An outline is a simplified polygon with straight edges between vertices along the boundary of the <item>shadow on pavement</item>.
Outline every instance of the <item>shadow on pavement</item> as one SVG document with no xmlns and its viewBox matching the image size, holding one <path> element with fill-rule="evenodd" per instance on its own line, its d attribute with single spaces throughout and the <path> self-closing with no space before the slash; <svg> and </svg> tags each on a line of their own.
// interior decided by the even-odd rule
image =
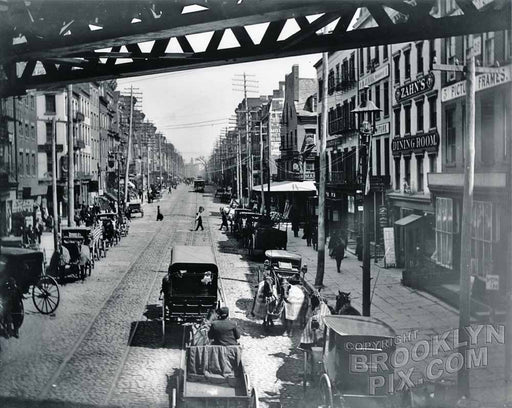
<svg viewBox="0 0 512 408">
<path fill-rule="evenodd" d="M 0 397 L 0 407 L 5 408 L 97 408 L 98 405 L 91 404 L 77 403 L 68 401 L 52 400 L 33 400 L 20 398 L 10 397 Z M 117 406 L 111 405 L 102 405 L 103 408 L 113 408 Z"/>
</svg>

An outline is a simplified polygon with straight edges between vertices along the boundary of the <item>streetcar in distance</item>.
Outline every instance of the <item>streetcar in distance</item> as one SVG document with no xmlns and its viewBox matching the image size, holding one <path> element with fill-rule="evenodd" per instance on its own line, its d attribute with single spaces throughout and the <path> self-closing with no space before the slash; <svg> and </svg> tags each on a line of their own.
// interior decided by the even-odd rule
<svg viewBox="0 0 512 408">
<path fill-rule="evenodd" d="M 197 177 L 199 178 L 194 179 L 194 192 L 204 192 L 205 188 L 205 180 L 201 178 Z"/>
</svg>

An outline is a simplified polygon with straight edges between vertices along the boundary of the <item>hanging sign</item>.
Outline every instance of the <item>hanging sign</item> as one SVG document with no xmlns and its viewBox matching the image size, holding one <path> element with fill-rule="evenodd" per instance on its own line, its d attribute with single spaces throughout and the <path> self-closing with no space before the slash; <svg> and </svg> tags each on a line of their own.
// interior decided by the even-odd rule
<svg viewBox="0 0 512 408">
<path fill-rule="evenodd" d="M 396 89 L 395 94 L 396 101 L 399 103 L 403 101 L 429 91 L 433 89 L 435 82 L 435 76 L 431 71 L 429 74 Z"/>
<path fill-rule="evenodd" d="M 384 254 L 385 267 L 396 266 L 395 246 L 394 235 L 394 227 L 387 227 L 383 229 L 384 236 L 384 240 L 385 256 Z"/>
<path fill-rule="evenodd" d="M 511 65 L 499 68 L 496 68 L 496 72 L 484 73 L 476 76 L 475 87 L 475 92 L 491 88 L 511 81 Z M 441 89 L 441 101 L 446 102 L 466 95 L 466 81 L 461 81 Z"/>
<path fill-rule="evenodd" d="M 369 86 L 376 82 L 377 82 L 389 76 L 389 64 L 386 64 L 380 68 L 375 71 L 375 72 L 370 74 L 359 81 L 359 88 L 361 89 L 367 86 Z"/>
<path fill-rule="evenodd" d="M 499 275 L 495 275 L 487 274 L 486 277 L 486 290 L 499 290 Z"/>
</svg>

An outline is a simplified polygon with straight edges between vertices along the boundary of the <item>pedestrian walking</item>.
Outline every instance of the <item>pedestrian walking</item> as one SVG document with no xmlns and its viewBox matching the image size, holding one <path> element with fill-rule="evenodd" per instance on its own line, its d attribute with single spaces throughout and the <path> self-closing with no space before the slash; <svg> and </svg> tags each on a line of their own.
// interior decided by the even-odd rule
<svg viewBox="0 0 512 408">
<path fill-rule="evenodd" d="M 303 239 L 306 239 L 307 245 L 309 247 L 311 247 L 311 225 L 309 221 L 306 221 L 303 231 L 304 232 Z"/>
<path fill-rule="evenodd" d="M 345 242 L 340 236 L 335 247 L 334 248 L 334 256 L 336 260 L 337 270 L 338 273 L 341 273 L 340 267 L 342 261 L 345 256 Z"/>
<path fill-rule="evenodd" d="M 313 224 L 311 231 L 311 236 L 313 248 L 314 250 L 318 250 L 318 234 L 317 225 L 315 224 Z"/>
<path fill-rule="evenodd" d="M 225 227 L 227 232 L 229 229 L 228 223 L 227 216 L 224 210 L 221 211 L 222 223 L 219 229 L 220 231 L 224 227 Z"/>
<path fill-rule="evenodd" d="M 163 220 L 163 216 L 161 212 L 160 211 L 160 206 L 157 206 L 157 216 L 156 221 L 161 221 Z"/>
<path fill-rule="evenodd" d="M 200 207 L 198 213 L 197 211 L 195 220 L 197 224 L 195 231 L 197 231 L 200 227 L 202 231 L 203 230 L 204 230 L 202 222 L 202 207 Z"/>
<path fill-rule="evenodd" d="M 298 237 L 300 235 L 298 235 L 300 227 L 299 220 L 296 214 L 293 214 L 291 219 L 292 229 L 294 233 L 294 237 Z"/>
</svg>

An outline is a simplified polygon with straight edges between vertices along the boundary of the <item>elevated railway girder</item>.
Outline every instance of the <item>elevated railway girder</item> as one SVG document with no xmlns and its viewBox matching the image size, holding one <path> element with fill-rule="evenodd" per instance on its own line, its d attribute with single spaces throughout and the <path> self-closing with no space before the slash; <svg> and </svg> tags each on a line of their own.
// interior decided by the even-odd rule
<svg viewBox="0 0 512 408">
<path fill-rule="evenodd" d="M 4 0 L 0 5 L 0 96 L 22 94 L 28 89 L 45 89 L 73 83 L 152 74 L 337 50 L 510 29 L 511 0 L 456 0 L 459 12 L 449 15 L 440 14 L 435 0 L 172 0 L 33 0 L 29 2 L 14 0 Z M 376 23 L 374 27 L 349 30 L 349 26 L 358 9 L 366 7 Z M 297 27 L 296 32 L 282 39 L 283 27 L 291 22 Z M 222 38 L 229 34 L 239 44 L 221 48 Z M 249 28 L 258 24 L 263 34 L 257 40 Z M 204 45 L 198 47 L 192 40 L 193 34 L 202 34 Z M 180 46 L 172 52 L 167 49 L 172 40 Z M 323 30 L 328 25 L 333 28 L 327 33 Z"/>
</svg>

